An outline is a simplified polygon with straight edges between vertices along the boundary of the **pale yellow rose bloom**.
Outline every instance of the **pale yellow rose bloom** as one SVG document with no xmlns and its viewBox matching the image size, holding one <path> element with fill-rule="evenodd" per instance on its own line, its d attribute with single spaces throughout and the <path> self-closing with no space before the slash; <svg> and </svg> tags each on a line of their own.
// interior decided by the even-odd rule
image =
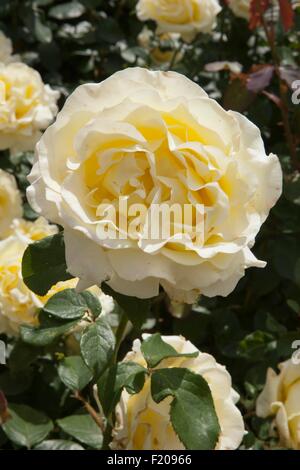
<svg viewBox="0 0 300 470">
<path fill-rule="evenodd" d="M 0 332 L 12 335 L 18 334 L 20 324 L 34 325 L 37 324 L 37 319 L 38 309 L 43 306 L 48 297 L 42 298 L 37 296 L 28 289 L 24 283 L 22 278 L 21 267 L 23 254 L 29 243 L 53 234 L 57 232 L 57 228 L 48 224 L 45 219 L 40 218 L 33 222 L 28 222 L 21 220 L 14 221 L 13 228 L 13 234 L 0 242 Z"/>
<path fill-rule="evenodd" d="M 174 301 L 193 303 L 200 294 L 209 296 L 228 295 L 243 276 L 246 268 L 253 266 L 264 267 L 265 263 L 256 259 L 251 250 L 258 232 L 281 193 L 282 175 L 277 156 L 266 154 L 259 129 L 245 117 L 236 112 L 226 111 L 197 85 L 182 75 L 174 72 L 154 72 L 139 68 L 131 68 L 115 74 L 101 83 L 82 85 L 70 96 L 55 123 L 48 128 L 37 146 L 36 159 L 29 179 L 31 183 L 27 193 L 30 202 L 35 210 L 50 220 L 63 226 L 68 270 L 80 280 L 79 288 L 83 289 L 106 281 L 115 290 L 123 294 L 145 298 L 157 296 L 161 285 Z M 190 225 L 182 225 L 180 233 L 161 234 L 152 237 L 144 217 L 140 217 L 141 229 L 137 235 L 130 232 L 132 217 L 123 227 L 117 218 L 102 213 L 101 208 L 105 202 L 118 209 L 120 196 L 129 208 L 136 203 L 143 204 L 149 214 L 155 204 L 178 204 L 182 210 L 186 204 L 192 209 L 199 205 L 203 208 L 203 227 L 192 220 Z M 117 236 L 103 238 L 101 230 L 107 226 Z M 165 222 L 156 220 L 151 224 L 151 229 L 164 228 Z M 200 231 L 203 237 L 195 236 Z"/>
<path fill-rule="evenodd" d="M 14 176 L 0 169 L 0 239 L 8 236 L 11 232 L 11 225 L 14 218 L 20 218 L 23 212 L 21 196 L 16 184 Z"/>
<path fill-rule="evenodd" d="M 158 33 L 179 33 L 184 40 L 190 41 L 195 37 L 197 33 L 210 33 L 216 25 L 216 18 L 221 9 L 217 0 L 139 0 L 137 7 L 137 16 L 141 21 L 154 20 L 158 24 Z"/>
<path fill-rule="evenodd" d="M 280 364 L 278 374 L 272 369 L 268 369 L 265 387 L 257 399 L 256 412 L 258 416 L 264 418 L 270 416 L 275 416 L 274 420 L 274 424 L 277 429 L 281 444 L 285 447 L 300 450 L 300 364 L 295 364 L 291 359 Z"/>
<path fill-rule="evenodd" d="M 111 446 L 114 449 L 139 450 L 180 450 L 185 448 L 173 429 L 169 416 L 171 397 L 166 398 L 158 404 L 152 400 L 150 388 L 150 378 L 147 377 L 143 389 L 138 394 L 130 395 L 127 391 L 123 390 L 120 401 L 116 409 L 117 424 L 113 432 L 113 440 Z M 200 352 L 196 358 L 172 358 L 163 360 L 156 368 L 182 367 L 202 376 L 207 382 L 210 388 L 216 412 L 221 430 L 215 450 L 235 450 L 240 444 L 245 433 L 243 420 L 240 412 L 236 406 L 239 396 L 233 389 L 230 375 L 224 366 L 218 364 L 210 354 Z M 174 348 L 179 353 L 191 353 L 199 350 L 191 342 L 187 341 L 181 336 L 162 336 L 163 340 Z M 139 340 L 135 340 L 133 344 L 133 350 L 126 355 L 124 361 L 132 361 L 146 368 L 146 362 L 141 352 L 141 344 Z M 143 335 L 144 340 L 150 335 Z"/>
<path fill-rule="evenodd" d="M 13 152 L 18 151 L 32 150 L 41 135 L 41 130 L 43 130 L 50 124 L 57 112 L 56 102 L 60 93 L 51 89 L 49 85 L 44 84 L 38 72 L 23 63 L 15 62 L 7 64 L 0 63 L 0 150 L 9 149 Z"/>
<path fill-rule="evenodd" d="M 250 14 L 250 0 L 230 0 L 228 1 L 229 7 L 236 16 L 239 17 L 249 20 Z"/>
</svg>

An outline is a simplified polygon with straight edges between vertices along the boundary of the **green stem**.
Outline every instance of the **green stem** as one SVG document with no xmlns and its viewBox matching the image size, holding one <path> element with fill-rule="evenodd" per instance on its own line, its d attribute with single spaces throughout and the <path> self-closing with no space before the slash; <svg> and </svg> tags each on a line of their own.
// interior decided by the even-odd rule
<svg viewBox="0 0 300 470">
<path fill-rule="evenodd" d="M 121 315 L 119 324 L 116 333 L 116 342 L 112 359 L 112 364 L 114 364 L 117 362 L 117 358 L 120 346 L 122 342 L 126 328 L 128 323 L 128 319 L 125 313 L 122 313 Z"/>
<path fill-rule="evenodd" d="M 124 335 L 128 323 L 128 319 L 125 313 L 122 313 L 118 327 L 116 333 L 116 341 L 114 350 L 111 362 L 111 366 L 117 363 L 118 354 Z M 114 416 L 108 418 L 113 418 L 107 420 L 106 428 L 103 437 L 103 442 L 102 449 L 105 450 L 109 450 L 109 444 L 111 441 L 111 437 L 113 426 L 112 428 L 111 422 L 114 421 Z"/>
<path fill-rule="evenodd" d="M 176 62 L 177 57 L 178 55 L 181 51 L 184 45 L 184 44 L 181 40 L 177 48 L 175 49 L 170 62 L 169 65 L 168 70 L 172 70 Z"/>
</svg>

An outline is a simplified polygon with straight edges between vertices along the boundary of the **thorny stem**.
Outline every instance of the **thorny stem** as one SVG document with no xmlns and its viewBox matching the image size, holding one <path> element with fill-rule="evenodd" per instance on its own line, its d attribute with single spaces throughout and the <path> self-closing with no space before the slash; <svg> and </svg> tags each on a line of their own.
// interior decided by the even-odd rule
<svg viewBox="0 0 300 470">
<path fill-rule="evenodd" d="M 81 395 L 79 391 L 76 391 L 73 396 L 76 399 L 83 403 L 84 406 L 86 410 L 90 415 L 94 421 L 101 430 L 103 432 L 105 427 L 104 424 L 102 417 L 100 416 L 90 403 L 86 401 L 84 397 Z"/>
<path fill-rule="evenodd" d="M 296 142 L 291 129 L 290 125 L 289 116 L 289 112 L 288 107 L 286 101 L 286 86 L 284 82 L 281 77 L 280 68 L 280 60 L 277 53 L 276 46 L 274 30 L 274 24 L 272 21 L 270 29 L 263 15 L 261 17 L 262 23 L 271 52 L 272 57 L 274 66 L 275 72 L 279 80 L 279 87 L 280 99 L 281 103 L 279 108 L 281 112 L 283 123 L 286 140 L 288 145 L 292 161 L 295 168 L 299 170 L 300 168 L 300 164 L 297 159 L 297 153 Z"/>
</svg>

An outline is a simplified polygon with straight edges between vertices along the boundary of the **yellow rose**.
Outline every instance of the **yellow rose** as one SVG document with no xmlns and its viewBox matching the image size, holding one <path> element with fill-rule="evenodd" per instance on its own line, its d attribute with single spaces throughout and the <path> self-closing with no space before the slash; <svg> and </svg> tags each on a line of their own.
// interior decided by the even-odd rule
<svg viewBox="0 0 300 470">
<path fill-rule="evenodd" d="M 157 22 L 158 28 L 158 32 L 179 33 L 185 41 L 191 41 L 199 32 L 208 33 L 212 31 L 216 23 L 216 18 L 221 9 L 217 0 L 139 0 L 137 7 L 137 16 L 142 21 L 153 20 Z"/>
<path fill-rule="evenodd" d="M 229 7 L 236 16 L 239 17 L 249 20 L 250 12 L 250 0 L 230 0 L 228 1 Z"/>
<path fill-rule="evenodd" d="M 274 423 L 278 432 L 281 444 L 285 447 L 300 450 L 300 364 L 294 364 L 291 359 L 279 365 L 280 374 L 276 374 L 273 369 L 268 369 L 265 387 L 258 398 L 256 406 L 256 412 L 258 416 L 264 418 L 273 415 L 275 416 Z"/>
<path fill-rule="evenodd" d="M 255 266 L 262 267 L 266 264 L 257 260 L 250 250 L 262 224 L 281 193 L 282 175 L 278 159 L 275 155 L 266 155 L 259 129 L 245 117 L 236 112 L 226 111 L 206 94 L 200 87 L 182 75 L 174 72 L 153 72 L 138 68 L 131 68 L 115 74 L 100 84 L 81 85 L 69 98 L 54 124 L 47 129 L 37 146 L 36 160 L 29 178 L 28 198 L 34 209 L 52 221 L 64 227 L 68 271 L 81 280 L 78 288 L 85 288 L 106 281 L 115 290 L 126 295 L 148 298 L 158 295 L 160 284 L 174 300 L 192 303 L 200 293 L 208 296 L 229 295 L 248 267 Z M 157 237 L 149 235 L 148 214 L 160 204 L 194 208 L 200 205 L 203 209 L 203 237 L 196 236 L 198 224 L 193 220 L 190 225 L 174 226 L 179 233 L 163 234 Z M 131 232 L 133 215 L 128 226 L 101 211 L 105 203 L 118 210 L 119 198 L 131 208 L 136 203 L 143 204 L 147 211 L 146 218 L 140 217 L 140 231 L 137 235 Z M 103 239 L 101 231 L 107 225 L 118 236 Z M 164 218 L 162 224 L 154 221 L 150 229 L 165 228 L 166 223 Z M 120 208 L 118 215 L 124 214 Z"/>
<path fill-rule="evenodd" d="M 0 150 L 9 149 L 14 152 L 15 151 L 32 150 L 41 135 L 40 131 L 45 129 L 53 119 L 57 111 L 56 103 L 59 93 L 51 89 L 48 85 L 44 85 L 38 72 L 22 63 L 15 62 L 15 63 L 6 64 L 0 63 Z"/>
<path fill-rule="evenodd" d="M 5 237 L 9 235 L 11 231 L 11 226 L 13 219 L 21 217 L 23 213 L 21 196 L 18 190 L 14 176 L 0 169 L 0 239 Z"/>
<path fill-rule="evenodd" d="M 25 250 L 30 242 L 41 239 L 57 232 L 57 228 L 48 224 L 45 219 L 39 218 L 34 222 L 14 221 L 13 230 L 13 234 L 0 242 L 0 331 L 12 335 L 18 334 L 20 324 L 36 325 L 37 321 L 37 317 L 38 309 L 43 306 L 45 299 L 37 296 L 30 291 L 23 282 L 21 270 L 22 258 Z"/>
<path fill-rule="evenodd" d="M 179 450 L 184 449 L 171 424 L 169 415 L 171 399 L 168 397 L 158 404 L 153 401 L 150 390 L 150 378 L 146 378 L 144 386 L 140 393 L 133 395 L 128 394 L 126 390 L 123 390 L 120 401 L 116 409 L 117 423 L 113 433 L 112 449 L 138 450 Z M 183 367 L 201 375 L 207 382 L 210 388 L 221 430 L 215 450 L 234 450 L 240 445 L 244 434 L 244 423 L 240 412 L 235 404 L 240 397 L 233 389 L 231 385 L 231 378 L 225 367 L 217 363 L 211 355 L 200 352 L 196 358 L 185 358 L 187 357 L 165 359 L 155 368 L 176 367 Z M 174 348 L 179 353 L 191 353 L 199 350 L 191 342 L 187 341 L 181 336 L 164 336 L 163 340 Z M 142 366 L 146 367 L 146 363 L 140 348 L 141 344 L 139 340 L 135 340 L 133 344 L 133 350 L 127 354 L 124 360 L 135 362 Z M 144 340 L 150 335 L 143 335 Z"/>
</svg>

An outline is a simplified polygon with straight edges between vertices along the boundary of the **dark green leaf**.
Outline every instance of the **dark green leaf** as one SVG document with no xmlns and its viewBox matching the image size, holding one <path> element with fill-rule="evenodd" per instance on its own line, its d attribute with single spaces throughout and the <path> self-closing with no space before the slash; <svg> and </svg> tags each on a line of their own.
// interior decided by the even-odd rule
<svg viewBox="0 0 300 470">
<path fill-rule="evenodd" d="M 108 323 L 100 318 L 93 324 L 92 324 L 85 329 L 82 335 L 80 345 L 82 357 L 87 365 L 94 373 L 96 377 L 100 376 L 108 366 L 113 354 L 115 343 L 115 337 Z"/>
<path fill-rule="evenodd" d="M 72 278 L 72 276 L 68 273 L 65 258 L 65 250 L 63 234 L 59 233 L 29 245 L 25 251 L 22 263 L 22 273 L 23 279 L 28 288 L 38 295 L 46 295 L 53 285 L 60 281 L 64 281 Z"/>
<path fill-rule="evenodd" d="M 59 426 L 64 432 L 73 437 L 82 443 L 96 449 L 101 449 L 103 440 L 102 433 L 100 429 L 94 421 L 90 415 L 84 414 L 77 414 L 79 415 L 74 415 L 58 420 L 57 422 Z"/>
<path fill-rule="evenodd" d="M 169 396 L 174 397 L 170 409 L 170 413 L 171 421 L 175 431 L 180 439 L 187 449 L 192 450 L 207 450 L 214 449 L 218 440 L 220 429 L 210 389 L 207 383 L 201 375 L 196 374 L 185 368 L 169 368 L 167 369 L 159 369 L 154 371 L 151 378 L 151 391 L 154 401 L 158 403 Z"/>
<path fill-rule="evenodd" d="M 11 417 L 2 427 L 5 433 L 10 440 L 19 445 L 29 448 L 37 444 L 47 437 L 47 436 L 53 428 L 53 424 L 46 415 L 26 405 L 10 404 L 9 411 Z"/>
<path fill-rule="evenodd" d="M 52 343 L 55 339 L 71 330 L 78 322 L 78 320 L 70 321 L 64 321 L 48 316 L 45 312 L 41 312 L 39 317 L 40 321 L 40 327 L 35 327 L 24 325 L 21 326 L 20 330 L 20 334 L 23 341 L 30 344 L 37 346 L 44 346 Z"/>
<path fill-rule="evenodd" d="M 159 333 L 155 333 L 142 342 L 141 349 L 143 355 L 147 363 L 149 368 L 153 368 L 157 366 L 162 360 L 167 358 L 186 357 L 197 357 L 199 353 L 198 351 L 191 353 L 179 353 L 170 345 L 163 341 Z"/>
<path fill-rule="evenodd" d="M 105 416 L 109 416 L 115 407 L 120 398 L 123 388 L 126 388 L 128 393 L 133 394 L 140 392 L 144 386 L 145 376 L 148 372 L 145 368 L 134 362 L 121 362 L 111 367 L 110 369 L 106 370 L 97 383 L 99 396 Z"/>
<path fill-rule="evenodd" d="M 80 356 L 69 356 L 61 361 L 58 368 L 58 373 L 60 378 L 65 385 L 72 390 L 82 390 L 91 380 L 93 376 L 92 372 L 86 365 L 83 360 Z"/>
<path fill-rule="evenodd" d="M 43 311 L 55 317 L 66 320 L 80 319 L 87 313 L 89 309 L 84 296 L 81 294 L 76 292 L 75 289 L 66 289 L 61 291 L 51 297 L 43 308 Z"/>
</svg>

